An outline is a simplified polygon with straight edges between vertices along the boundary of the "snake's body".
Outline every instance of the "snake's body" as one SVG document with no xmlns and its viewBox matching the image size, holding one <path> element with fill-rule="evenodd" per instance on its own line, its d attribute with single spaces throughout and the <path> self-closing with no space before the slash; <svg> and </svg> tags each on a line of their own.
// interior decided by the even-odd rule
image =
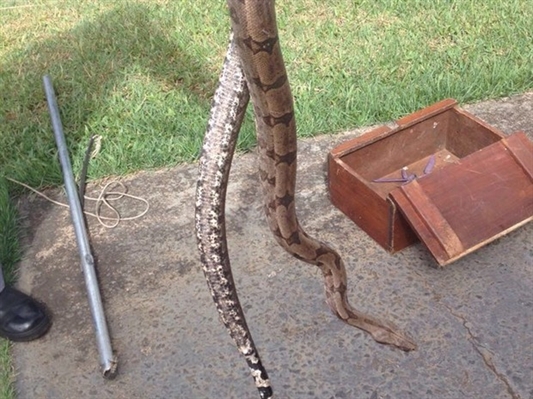
<svg viewBox="0 0 533 399">
<path fill-rule="evenodd" d="M 342 259 L 333 249 L 306 234 L 299 225 L 295 210 L 296 148 L 296 128 L 292 97 L 279 44 L 273 0 L 228 0 L 233 30 L 232 38 L 214 98 L 201 156 L 197 195 L 196 227 L 201 258 L 208 285 L 222 320 L 249 365 L 261 398 L 273 397 L 270 382 L 255 347 L 235 290 L 227 249 L 224 212 L 226 188 L 233 152 L 245 109 L 250 96 L 253 104 L 258 138 L 260 179 L 263 187 L 266 214 L 269 226 L 279 244 L 295 257 L 319 267 L 323 273 L 327 302 L 332 311 L 345 322 L 370 333 L 376 341 L 396 346 L 404 350 L 415 349 L 414 343 L 390 323 L 373 318 L 352 308 L 347 300 L 347 277 Z"/>
</svg>

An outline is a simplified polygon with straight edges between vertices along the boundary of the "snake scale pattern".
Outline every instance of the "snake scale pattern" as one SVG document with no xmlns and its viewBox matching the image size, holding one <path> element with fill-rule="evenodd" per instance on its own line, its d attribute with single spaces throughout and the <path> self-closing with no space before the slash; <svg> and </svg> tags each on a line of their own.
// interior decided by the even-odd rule
<svg viewBox="0 0 533 399">
<path fill-rule="evenodd" d="M 224 65 L 214 97 L 201 155 L 196 200 L 196 229 L 201 260 L 208 285 L 222 321 L 248 364 L 261 398 L 273 398 L 270 381 L 254 343 L 235 289 L 227 247 L 224 210 L 226 191 L 230 168 L 239 130 L 250 98 L 254 109 L 259 153 L 259 174 L 263 189 L 266 215 L 269 226 L 279 244 L 295 257 L 319 267 L 323 274 L 327 304 L 342 321 L 368 332 L 378 342 L 395 346 L 406 351 L 416 349 L 413 341 L 392 324 L 361 313 L 349 305 L 347 298 L 347 276 L 342 259 L 333 249 L 309 236 L 300 226 L 295 212 L 295 189 L 297 157 L 295 116 L 292 97 L 278 38 L 274 0 L 228 0 L 232 26 L 232 33 Z"/>
</svg>

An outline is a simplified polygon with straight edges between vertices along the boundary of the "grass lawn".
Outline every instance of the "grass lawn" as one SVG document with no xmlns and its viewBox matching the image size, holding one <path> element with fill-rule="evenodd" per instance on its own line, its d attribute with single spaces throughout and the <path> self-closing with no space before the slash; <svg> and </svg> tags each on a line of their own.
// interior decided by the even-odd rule
<svg viewBox="0 0 533 399">
<path fill-rule="evenodd" d="M 95 133 L 103 136 L 101 153 L 91 164 L 90 178 L 124 174 L 138 170 L 158 168 L 196 160 L 207 119 L 210 101 L 225 52 L 229 23 L 224 1 L 162 0 L 105 1 L 55 0 L 0 0 L 0 260 L 8 269 L 8 280 L 13 281 L 13 266 L 18 258 L 16 214 L 8 197 L 19 195 L 23 190 L 1 178 L 7 176 L 37 187 L 61 184 L 61 175 L 41 81 L 43 75 L 49 73 L 53 78 L 75 172 L 79 170 L 88 138 Z M 529 0 L 433 0 L 370 0 L 326 2 L 322 0 L 277 1 L 281 41 L 295 98 L 300 137 L 333 132 L 392 119 L 451 96 L 464 103 L 522 92 L 533 88 L 533 2 Z M 8 344 L 0 339 L 0 399 L 14 398 Z M 238 149 L 246 151 L 255 145 L 252 118 L 249 114 L 241 135 Z"/>
</svg>

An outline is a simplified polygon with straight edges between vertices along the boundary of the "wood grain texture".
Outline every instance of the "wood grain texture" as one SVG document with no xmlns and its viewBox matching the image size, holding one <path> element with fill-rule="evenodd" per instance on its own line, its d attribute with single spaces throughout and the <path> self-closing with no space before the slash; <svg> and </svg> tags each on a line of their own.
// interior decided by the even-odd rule
<svg viewBox="0 0 533 399">
<path fill-rule="evenodd" d="M 396 127 L 380 126 L 361 136 L 345 142 L 330 151 L 328 160 L 329 174 L 329 190 L 332 203 L 342 211 L 388 251 L 396 252 L 417 241 L 416 235 L 390 199 L 389 194 L 403 183 L 400 182 L 382 183 L 374 180 L 399 178 L 403 169 L 423 180 L 424 170 L 429 160 L 434 158 L 435 164 L 431 174 L 459 162 L 463 158 L 503 139 L 505 135 L 500 131 L 458 107 L 455 100 L 447 99 L 420 110 L 396 121 Z"/>
<path fill-rule="evenodd" d="M 445 263 L 460 256 L 481 243 L 509 228 L 506 215 L 494 215 L 495 210 L 487 209 L 484 203 L 492 203 L 482 196 L 496 196 L 495 203 L 507 204 L 514 201 L 513 197 L 503 198 L 508 186 L 514 184 L 510 179 L 518 179 L 524 185 L 526 175 L 533 180 L 533 160 L 527 138 L 522 134 L 506 138 L 502 132 L 457 106 L 456 100 L 446 99 L 396 121 L 396 127 L 381 126 L 357 138 L 348 141 L 331 150 L 328 160 L 330 198 L 333 204 L 343 212 L 391 254 L 415 242 L 417 237 L 410 224 L 404 218 L 396 205 L 411 209 L 411 213 L 424 212 L 419 218 L 417 228 L 424 226 L 430 231 L 435 223 L 440 223 L 440 228 L 424 235 L 440 253 L 438 257 Z M 402 186 L 402 182 L 375 182 L 380 179 L 399 179 L 403 170 L 405 175 L 415 174 L 423 189 L 417 193 L 408 188 L 402 199 L 393 198 L 390 194 Z M 463 223 L 466 227 L 450 225 L 445 228 L 448 218 L 465 210 L 464 205 L 471 202 L 475 203 L 469 214 L 458 217 L 457 223 Z M 481 221 L 492 219 L 506 227 L 498 230 L 484 225 Z M 478 152 L 482 154 L 469 168 L 457 168 Z M 430 161 L 435 163 L 430 174 L 425 175 L 424 171 Z M 485 181 L 493 181 L 493 187 L 484 189 Z M 468 226 L 478 227 L 475 233 L 468 232 Z M 438 181 L 431 177 L 437 174 L 441 176 Z M 496 142 L 501 145 L 490 149 Z M 518 178 L 519 169 L 524 174 Z M 426 185 L 436 192 L 428 191 Z M 465 238 L 459 233 L 464 230 Z M 498 183 L 503 189 L 497 188 Z"/>
<path fill-rule="evenodd" d="M 533 181 L 529 172 L 533 162 L 533 144 L 527 140 L 524 134 L 519 133 L 486 147 L 449 166 L 410 184 L 392 191 L 391 196 L 420 238 L 430 250 L 440 265 L 448 264 L 515 229 L 533 218 Z"/>
</svg>

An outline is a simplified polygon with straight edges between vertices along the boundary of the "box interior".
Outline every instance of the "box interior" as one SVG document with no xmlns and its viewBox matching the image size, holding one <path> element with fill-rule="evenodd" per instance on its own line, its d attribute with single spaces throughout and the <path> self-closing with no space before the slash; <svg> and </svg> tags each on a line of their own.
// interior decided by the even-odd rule
<svg viewBox="0 0 533 399">
<path fill-rule="evenodd" d="M 384 183 L 380 182 L 374 182 L 375 179 L 390 178 L 401 178 L 401 172 L 404 168 L 408 174 L 416 174 L 417 178 L 421 178 L 430 158 L 434 154 L 435 164 L 433 171 L 437 170 L 485 147 L 501 139 L 501 135 L 469 115 L 455 108 L 451 108 L 427 119 L 402 128 L 392 130 L 389 134 L 371 143 L 366 143 L 341 157 L 344 164 L 366 182 L 381 198 L 386 198 L 389 192 L 403 183 L 399 182 Z"/>
</svg>

